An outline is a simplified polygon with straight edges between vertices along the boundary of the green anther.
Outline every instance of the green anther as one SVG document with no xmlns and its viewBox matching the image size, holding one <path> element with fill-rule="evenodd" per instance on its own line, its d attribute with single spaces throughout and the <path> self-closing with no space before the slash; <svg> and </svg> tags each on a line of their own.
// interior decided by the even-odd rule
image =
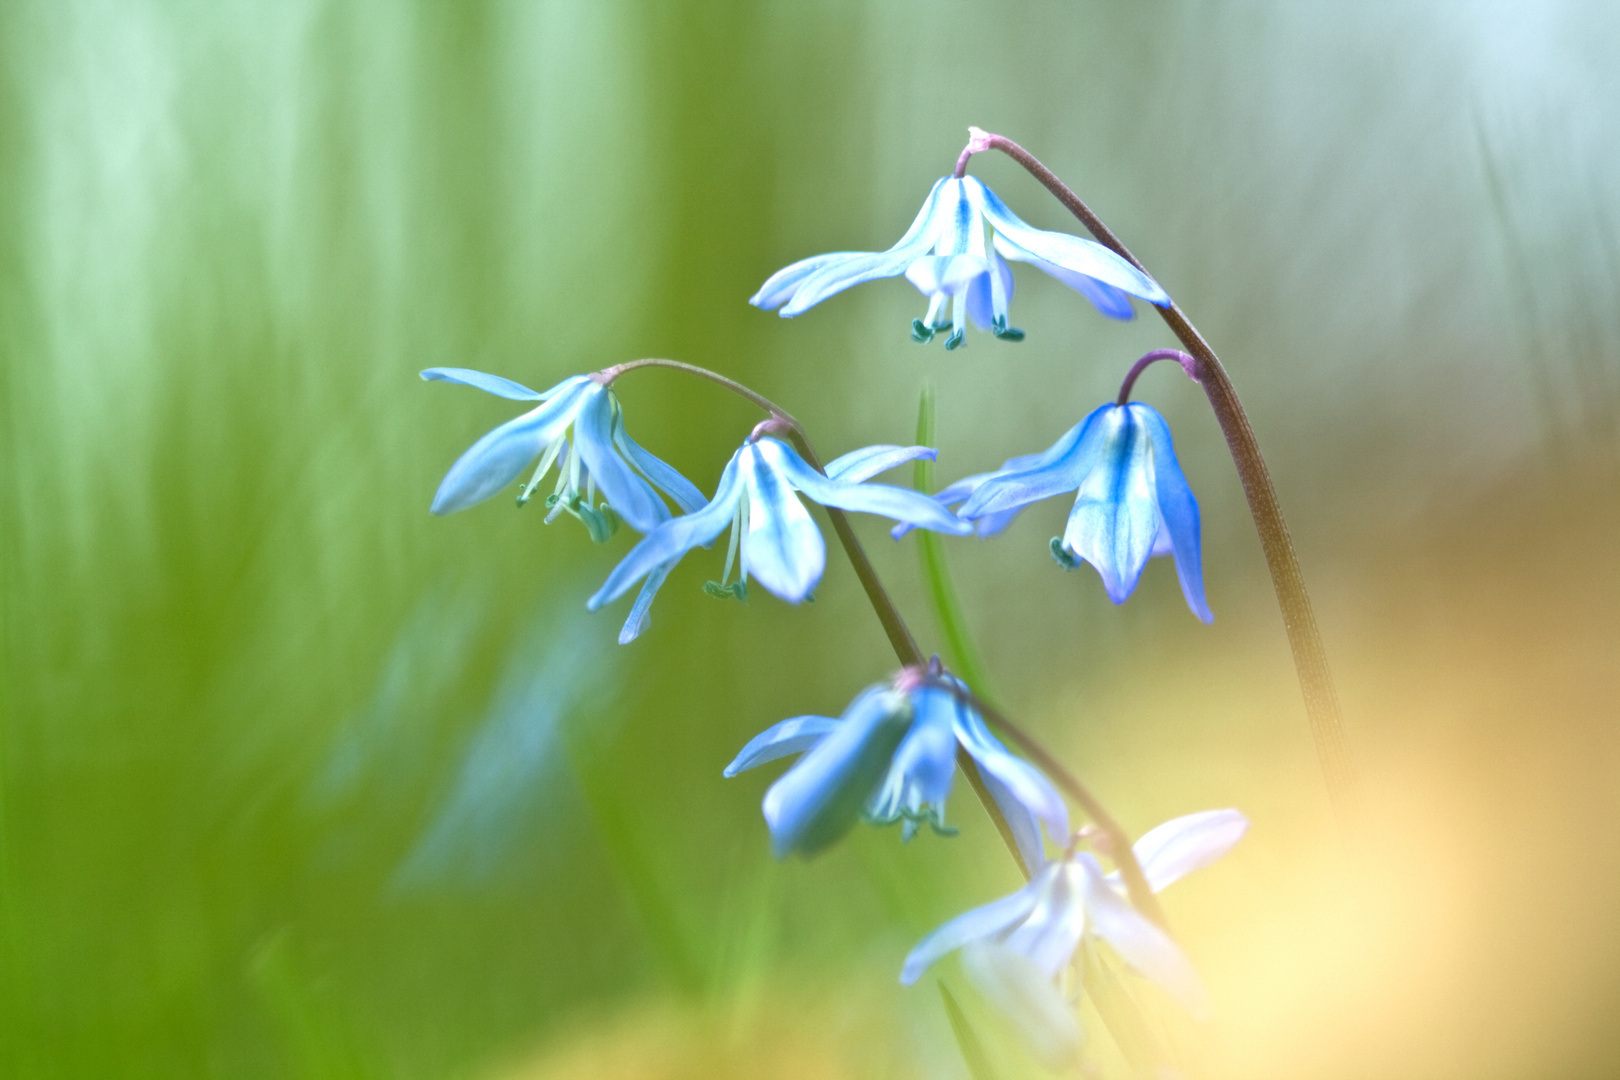
<svg viewBox="0 0 1620 1080">
<path fill-rule="evenodd" d="M 566 509 L 586 526 L 593 542 L 603 544 L 612 534 L 613 530 L 606 519 L 598 510 L 583 502 L 573 501 Z"/>
<path fill-rule="evenodd" d="M 622 517 L 605 501 L 600 504 L 598 509 L 608 528 L 609 536 L 615 534 L 622 523 Z"/>
<path fill-rule="evenodd" d="M 545 506 L 549 509 L 554 508 L 560 499 L 560 494 L 554 493 L 546 497 L 545 502 Z"/>
<path fill-rule="evenodd" d="M 704 583 L 702 587 L 705 594 L 717 599 L 736 599 L 745 604 L 747 600 L 747 589 L 745 584 L 739 581 L 726 586 L 711 580 Z"/>
<path fill-rule="evenodd" d="M 815 594 L 809 592 L 804 598 L 802 602 L 812 604 L 816 602 Z"/>
<path fill-rule="evenodd" d="M 1074 571 L 1078 566 L 1080 562 L 1065 549 L 1061 537 L 1053 537 L 1049 545 L 1052 556 L 1059 566 L 1068 571 Z"/>
<path fill-rule="evenodd" d="M 913 341 L 920 343 L 927 343 L 931 341 L 935 334 L 934 330 L 926 325 L 921 318 L 914 318 L 911 327 L 911 337 Z"/>
<path fill-rule="evenodd" d="M 951 333 L 945 344 L 946 351 L 952 351 L 964 345 L 966 336 L 964 328 L 957 328 Z"/>
<path fill-rule="evenodd" d="M 1019 342 L 1025 339 L 1025 332 L 1020 329 L 1008 327 L 1005 316 L 995 318 L 992 329 L 993 334 L 997 339 L 1013 342 Z"/>
</svg>

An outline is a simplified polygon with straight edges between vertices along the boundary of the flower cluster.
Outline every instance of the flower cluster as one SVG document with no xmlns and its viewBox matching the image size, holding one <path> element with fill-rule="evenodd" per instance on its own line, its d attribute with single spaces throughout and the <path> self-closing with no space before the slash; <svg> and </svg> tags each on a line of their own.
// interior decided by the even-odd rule
<svg viewBox="0 0 1620 1080">
<path fill-rule="evenodd" d="M 718 375 L 668 361 L 644 361 L 566 379 L 541 394 L 501 377 L 460 368 L 430 368 L 422 378 L 465 385 L 537 406 L 484 435 L 452 465 L 431 502 L 435 515 L 466 509 L 506 489 L 539 459 L 516 499 L 522 507 L 555 468 L 546 522 L 565 513 L 582 522 L 595 542 L 608 542 L 622 523 L 641 535 L 586 603 L 593 612 L 640 586 L 618 640 L 628 644 L 647 627 L 651 602 L 684 556 L 730 533 L 720 579 L 703 585 L 711 595 L 746 600 L 750 580 L 793 605 L 811 599 L 825 569 L 826 543 L 806 504 L 889 518 L 896 540 L 916 527 L 950 535 L 996 536 L 1035 501 L 1074 494 L 1064 533 L 1050 541 L 1051 556 L 1066 570 L 1088 562 L 1116 605 L 1129 598 L 1152 555 L 1172 555 L 1186 603 L 1204 623 L 1212 619 L 1204 594 L 1199 511 L 1161 414 L 1127 398 L 1137 374 L 1163 350 L 1133 367 L 1117 402 L 1098 407 L 1043 452 L 1013 457 L 994 471 L 968 476 L 933 494 L 871 482 L 899 464 L 936 457 L 929 446 L 878 445 L 856 450 L 820 467 L 796 423 L 752 392 Z M 776 856 L 813 855 L 835 843 L 863 819 L 878 826 L 899 822 L 906 842 L 923 827 L 949 837 L 946 805 L 959 769 L 977 785 L 1031 880 L 1022 890 L 951 920 L 923 939 L 905 960 L 900 980 L 908 986 L 945 955 L 961 949 L 969 976 L 1051 1061 L 1070 1060 L 1079 1043 L 1077 963 L 1102 951 L 1159 985 L 1197 1016 L 1208 1010 L 1204 988 L 1174 938 L 1131 903 L 1118 872 L 1108 873 L 1071 827 L 1065 798 L 1041 770 L 1010 752 L 985 723 L 991 711 L 936 661 L 924 666 L 912 665 L 857 695 L 840 716 L 801 715 L 778 722 L 747 743 L 724 771 L 726 778 L 790 755 L 797 758 L 763 795 L 763 814 Z M 801 260 L 773 274 L 749 302 L 791 318 L 852 285 L 902 274 L 928 298 L 927 313 L 911 323 L 918 342 L 947 330 L 946 349 L 962 346 L 969 322 L 1005 341 L 1024 338 L 1007 320 L 1014 283 L 1008 260 L 1029 263 L 1081 293 L 1106 317 L 1131 319 L 1133 298 L 1167 307 L 1169 296 L 1135 264 L 1096 242 L 1031 227 L 962 167 L 936 183 L 904 237 L 886 252 L 835 252 Z M 772 412 L 725 462 L 711 498 L 629 436 L 612 383 L 629 368 L 657 364 L 684 367 L 735 389 Z M 1154 892 L 1221 856 L 1243 836 L 1248 822 L 1233 809 L 1179 817 L 1147 833 L 1126 853 L 1094 841 L 1095 851 L 1141 873 Z"/>
</svg>

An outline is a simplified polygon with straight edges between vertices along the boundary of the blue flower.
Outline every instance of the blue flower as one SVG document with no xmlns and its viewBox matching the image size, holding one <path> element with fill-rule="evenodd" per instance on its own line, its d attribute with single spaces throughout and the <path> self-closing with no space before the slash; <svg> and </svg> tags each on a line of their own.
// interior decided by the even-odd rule
<svg viewBox="0 0 1620 1080">
<path fill-rule="evenodd" d="M 838 840 L 861 816 L 878 825 L 903 820 L 903 837 L 908 841 L 923 822 L 946 834 L 945 803 L 952 786 L 959 746 L 975 760 L 984 782 L 1009 822 L 1026 864 L 1037 869 L 1044 861 L 1040 823 L 1058 843 L 1068 839 L 1068 815 L 1060 795 L 1037 769 L 1012 755 L 989 731 L 980 716 L 950 689 L 962 685 L 949 675 L 907 669 L 893 681 L 863 690 L 840 718 L 802 716 L 780 722 L 750 741 L 724 771 L 725 777 L 790 754 L 803 752 L 803 757 L 769 788 L 762 805 L 778 858 L 796 850 L 809 856 Z"/>
<path fill-rule="evenodd" d="M 944 505 L 962 503 L 957 514 L 976 523 L 984 536 L 1002 529 L 1017 512 L 1030 503 L 1072 491 L 1078 493 L 1063 536 L 1051 541 L 1053 557 L 1070 570 L 1082 560 L 1095 566 L 1113 603 L 1122 603 L 1134 589 L 1150 556 L 1172 554 L 1186 601 L 1195 615 L 1207 624 L 1214 619 L 1205 602 L 1201 563 L 1199 510 L 1177 459 L 1168 425 L 1157 411 L 1139 401 L 1124 405 L 1108 404 L 1096 409 L 1041 455 L 1010 460 L 1001 470 L 961 480 L 934 496 Z"/>
<path fill-rule="evenodd" d="M 422 379 L 470 385 L 510 400 L 541 401 L 542 405 L 486 434 L 454 463 L 438 488 L 430 512 L 443 515 L 483 502 L 513 482 L 537 455 L 541 462 L 517 499 L 520 506 L 527 502 L 554 463 L 559 471 L 555 492 L 547 499 L 549 523 L 565 510 L 585 524 L 597 542 L 607 539 L 620 519 L 644 534 L 672 518 L 653 488 L 663 491 L 688 513 L 704 506 L 702 494 L 674 469 L 639 446 L 624 429 L 622 411 L 613 392 L 590 376 L 572 376 L 541 394 L 501 377 L 466 369 L 436 368 L 421 372 Z M 593 506 L 597 489 L 605 501 Z"/>
<path fill-rule="evenodd" d="M 930 498 L 906 489 L 862 482 L 868 478 L 904 462 L 935 455 L 926 447 L 871 446 L 830 462 L 824 474 L 813 469 L 791 448 L 775 438 L 763 437 L 747 441 L 726 465 L 713 498 L 701 509 L 659 524 L 633 548 L 586 604 L 591 611 L 617 598 L 645 576 L 647 580 L 620 641 L 632 640 L 645 622 L 646 607 L 674 564 L 689 550 L 712 543 L 729 525 L 732 535 L 719 590 L 744 598 L 749 574 L 768 590 L 793 604 L 803 601 L 819 581 L 825 566 L 825 546 L 821 534 L 795 490 L 825 506 L 886 516 L 917 526 L 955 534 L 970 532 L 971 527 Z M 734 563 L 739 565 L 739 583 L 726 587 Z"/>
<path fill-rule="evenodd" d="M 994 1000 L 999 998 L 1034 1018 L 1051 1010 L 1029 1010 L 1029 1004 L 1042 998 L 1041 988 L 1073 990 L 1072 964 L 1079 949 L 1103 941 L 1129 966 L 1161 986 L 1196 1017 L 1208 1014 L 1207 998 L 1195 971 L 1173 939 L 1132 907 L 1116 874 L 1104 874 L 1093 854 L 1070 850 L 1061 858 L 1048 863 L 1019 891 L 952 919 L 925 937 L 906 958 L 900 978 L 903 985 L 913 985 L 927 968 L 952 951 L 963 948 L 970 972 Z M 1152 890 L 1157 891 L 1226 854 L 1245 834 L 1249 822 L 1236 810 L 1215 810 L 1185 816 L 1160 825 L 1139 839 L 1132 849 Z M 1064 1043 L 1061 1021 L 1039 1042 Z"/>
<path fill-rule="evenodd" d="M 1022 340 L 1024 332 L 1011 328 L 1006 320 L 1014 283 L 1006 259 L 1030 263 L 1080 292 L 1104 315 L 1118 319 L 1132 319 L 1131 296 L 1165 307 L 1171 298 L 1150 277 L 1104 246 L 1072 235 L 1036 229 L 1015 216 L 990 189 L 973 176 L 938 180 L 906 234 L 887 252 L 839 252 L 816 256 L 790 265 L 771 276 L 749 302 L 766 310 L 779 308 L 783 318 L 798 315 L 836 293 L 859 283 L 903 274 L 931 301 L 925 318 L 913 320 L 913 338 L 924 342 L 949 326 L 948 350 L 964 344 L 967 320 L 1005 340 Z M 986 226 L 993 236 L 987 245 Z"/>
</svg>

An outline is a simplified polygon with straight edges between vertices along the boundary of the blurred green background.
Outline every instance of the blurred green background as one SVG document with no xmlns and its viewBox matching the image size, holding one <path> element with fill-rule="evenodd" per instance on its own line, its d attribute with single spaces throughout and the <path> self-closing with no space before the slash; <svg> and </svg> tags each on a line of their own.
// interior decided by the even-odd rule
<svg viewBox="0 0 1620 1080">
<path fill-rule="evenodd" d="M 624 606 L 587 616 L 582 602 L 628 546 L 496 501 L 444 520 L 425 512 L 443 470 L 513 405 L 415 377 L 428 365 L 474 366 L 537 386 L 638 356 L 674 356 L 740 377 L 798 414 L 828 457 L 866 443 L 910 441 L 920 386 L 937 388 L 942 480 L 1038 449 L 1112 394 L 1136 354 L 1172 342 L 1156 318 L 1109 324 L 1056 282 L 1019 269 L 1015 347 L 978 334 L 954 354 L 907 339 L 923 300 L 903 281 L 867 285 L 787 322 L 743 302 L 770 272 L 808 254 L 891 244 L 976 124 L 1023 141 L 1103 213 L 1223 353 L 1266 449 L 1315 597 L 1370 797 L 1366 839 L 1351 853 L 1330 820 L 1281 629 L 1237 481 L 1201 393 L 1161 365 L 1137 389 L 1168 416 L 1202 507 L 1213 629 L 1188 616 L 1166 561 L 1117 609 L 1088 570 L 1064 576 L 1045 552 L 1066 507 L 1042 506 L 996 543 L 947 546 L 999 696 L 1098 790 L 1133 834 L 1192 810 L 1237 805 L 1255 824 L 1237 852 L 1167 895 L 1168 912 L 1215 995 L 1216 1021 L 1179 1034 L 1193 1076 L 1588 1076 L 1618 1072 L 1620 714 L 1620 237 L 1618 9 L 1608 4 L 812 3 L 579 0 L 234 3 L 12 0 L 0 7 L 0 641 L 0 1072 L 19 1077 L 966 1076 L 932 987 L 897 987 L 899 959 L 922 932 L 1020 880 L 964 787 L 952 801 L 957 840 L 865 829 L 814 863 L 772 861 L 758 807 L 770 770 L 723 782 L 719 770 L 750 735 L 786 715 L 837 711 L 893 662 L 849 572 L 834 555 L 814 606 L 718 603 L 700 593 L 721 555 L 699 552 L 666 585 L 642 640 L 615 645 Z M 712 387 L 654 370 L 619 384 L 634 435 L 706 489 L 758 416 Z M 912 547 L 864 521 L 863 533 L 928 649 L 938 647 Z M 1006 159 L 983 156 L 972 168 L 1033 224 L 1073 230 L 1061 208 Z"/>
</svg>

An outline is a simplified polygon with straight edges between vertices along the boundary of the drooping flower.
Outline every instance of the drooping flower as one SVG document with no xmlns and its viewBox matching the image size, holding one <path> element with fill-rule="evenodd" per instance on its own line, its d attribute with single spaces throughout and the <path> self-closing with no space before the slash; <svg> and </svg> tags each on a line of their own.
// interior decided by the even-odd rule
<svg viewBox="0 0 1620 1080">
<path fill-rule="evenodd" d="M 944 505 L 962 504 L 956 513 L 977 523 L 982 536 L 999 531 L 1023 506 L 1073 490 L 1077 495 L 1062 537 L 1051 540 L 1052 555 L 1067 570 L 1087 561 L 1099 572 L 1109 597 L 1118 605 L 1132 593 L 1150 556 L 1172 554 L 1185 599 L 1195 615 L 1207 624 L 1213 620 L 1203 593 L 1199 509 L 1177 459 L 1168 425 L 1157 411 L 1140 402 L 1100 406 L 1039 456 L 1011 459 L 1001 470 L 960 480 L 934 496 Z"/>
<path fill-rule="evenodd" d="M 1029 986 L 1029 972 L 1038 973 L 1046 985 L 1078 994 L 1071 967 L 1079 951 L 1095 939 L 1107 943 L 1124 963 L 1158 984 L 1195 1016 L 1208 1014 L 1208 999 L 1194 969 L 1173 939 L 1132 907 L 1117 874 L 1104 874 L 1092 853 L 1071 851 L 1047 864 L 1019 891 L 952 919 L 925 937 L 905 959 L 900 978 L 903 985 L 913 985 L 926 969 L 955 949 L 978 946 L 974 967 L 989 967 L 989 982 L 1003 981 L 1010 992 L 990 997 L 1040 998 L 1039 988 Z M 1215 810 L 1184 816 L 1160 825 L 1137 841 L 1132 849 L 1151 888 L 1157 892 L 1193 870 L 1209 865 L 1233 847 L 1247 831 L 1248 821 L 1236 810 Z M 1006 963 L 1006 953 L 1018 954 L 1020 963 Z"/>
<path fill-rule="evenodd" d="M 524 505 L 554 463 L 558 472 L 556 489 L 547 500 L 549 522 L 565 511 L 585 524 L 596 541 L 606 540 L 620 519 L 643 534 L 670 520 L 671 514 L 654 489 L 661 490 L 689 514 L 705 505 L 700 491 L 671 467 L 639 446 L 625 431 L 620 407 L 613 391 L 589 376 L 572 376 L 541 394 L 502 377 L 467 369 L 435 368 L 421 372 L 422 379 L 470 385 L 507 399 L 543 402 L 531 411 L 488 432 L 453 464 L 435 494 L 430 512 L 446 515 L 486 500 L 513 482 L 538 455 L 541 462 L 517 499 Z M 604 500 L 593 506 L 598 489 Z"/>
<path fill-rule="evenodd" d="M 827 507 L 882 515 L 917 526 L 954 534 L 968 533 L 972 527 L 929 498 L 911 490 L 863 482 L 868 478 L 904 462 L 935 454 L 927 447 L 875 446 L 856 451 L 828 464 L 825 475 L 810 467 L 793 449 L 775 438 L 762 437 L 745 442 L 725 467 L 712 500 L 703 508 L 657 525 L 633 548 L 586 604 L 591 611 L 617 598 L 643 577 L 648 578 L 631 619 L 651 603 L 651 597 L 674 564 L 690 549 L 708 545 L 730 526 L 731 538 L 722 579 L 716 590 L 742 596 L 750 574 L 769 591 L 795 604 L 805 599 L 819 582 L 825 565 L 825 546 L 821 533 L 795 491 Z M 735 563 L 740 571 L 738 585 L 725 586 Z"/>
<path fill-rule="evenodd" d="M 802 752 L 803 756 L 769 788 L 762 806 L 778 858 L 794 850 L 810 856 L 842 837 L 860 816 L 880 825 L 903 820 L 903 837 L 909 840 L 923 822 L 942 833 L 954 832 L 945 824 L 945 803 L 952 786 L 959 747 L 972 757 L 986 786 L 1011 827 L 1023 858 L 1032 871 L 1045 861 L 1039 827 L 1059 842 L 1068 837 L 1067 809 L 1058 793 L 1037 769 L 1011 754 L 989 731 L 980 715 L 951 689 L 963 684 L 935 670 L 925 675 L 912 669 L 860 693 L 840 718 L 801 716 L 779 722 L 749 742 L 723 773 L 728 777 L 777 758 Z"/>
<path fill-rule="evenodd" d="M 1118 319 L 1132 319 L 1132 295 L 1162 307 L 1171 303 L 1167 293 L 1151 278 L 1111 250 L 1089 239 L 1033 228 L 1012 213 L 990 189 L 973 176 L 943 178 L 935 184 L 907 233 L 886 252 L 835 252 L 801 260 L 771 275 L 749 303 L 791 318 L 836 293 L 860 283 L 904 274 L 930 301 L 925 317 L 913 320 L 912 337 L 923 342 L 949 327 L 948 350 L 964 344 L 967 320 L 1003 339 L 1018 341 L 1025 335 L 1007 322 L 1014 281 L 1006 260 L 1026 261 L 1080 292 L 1104 315 Z"/>
</svg>

